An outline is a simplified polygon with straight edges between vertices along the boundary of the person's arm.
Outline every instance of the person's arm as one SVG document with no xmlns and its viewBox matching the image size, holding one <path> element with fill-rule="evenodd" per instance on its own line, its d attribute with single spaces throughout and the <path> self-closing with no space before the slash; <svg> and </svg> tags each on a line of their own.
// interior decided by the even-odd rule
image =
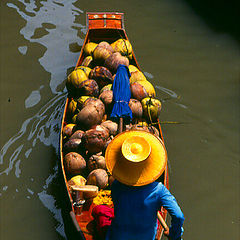
<svg viewBox="0 0 240 240">
<path fill-rule="evenodd" d="M 181 239 L 181 236 L 183 232 L 183 230 L 182 226 L 185 219 L 183 214 L 175 198 L 174 197 L 164 185 L 162 185 L 160 200 L 161 205 L 168 211 L 171 216 L 171 225 L 169 229 L 169 233 L 167 232 L 163 233 L 166 235 L 168 235 L 171 240 L 176 240 Z"/>
</svg>

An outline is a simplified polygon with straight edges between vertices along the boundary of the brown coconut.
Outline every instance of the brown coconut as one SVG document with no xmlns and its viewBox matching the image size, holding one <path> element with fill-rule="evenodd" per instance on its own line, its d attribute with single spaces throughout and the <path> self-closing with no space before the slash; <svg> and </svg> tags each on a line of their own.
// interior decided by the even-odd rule
<svg viewBox="0 0 240 240">
<path fill-rule="evenodd" d="M 82 139 L 82 137 L 84 133 L 84 131 L 80 130 L 78 130 L 74 132 L 70 138 L 71 139 Z"/>
<path fill-rule="evenodd" d="M 75 152 L 71 152 L 67 154 L 66 154 L 64 158 L 64 165 L 65 169 L 68 174 L 81 174 L 86 167 L 86 162 L 84 158 L 79 154 Z"/>
<path fill-rule="evenodd" d="M 89 159 L 87 163 L 88 169 L 90 171 L 92 171 L 99 168 L 101 169 L 105 169 L 106 171 L 106 165 L 105 158 L 104 156 L 92 155 Z"/>
<path fill-rule="evenodd" d="M 103 169 L 96 169 L 92 171 L 89 175 L 87 179 L 87 184 L 90 185 L 95 185 L 102 189 L 106 188 L 108 184 L 108 176 L 107 172 Z"/>
<path fill-rule="evenodd" d="M 105 106 L 103 102 L 99 99 L 95 98 L 89 98 L 83 103 L 82 107 L 84 108 L 85 107 L 94 106 L 101 115 L 104 115 L 105 111 Z"/>
<path fill-rule="evenodd" d="M 90 153 L 96 153 L 100 152 L 104 149 L 109 136 L 109 131 L 104 127 L 100 125 L 98 125 L 94 128 L 86 131 L 83 137 L 83 142 L 86 149 Z"/>
<path fill-rule="evenodd" d="M 148 97 L 155 97 L 156 95 L 155 90 L 151 83 L 148 81 L 139 81 L 131 84 L 130 85 L 131 92 L 132 98 L 134 98 L 140 101 L 145 98 Z"/>
<path fill-rule="evenodd" d="M 113 82 L 113 77 L 111 73 L 106 67 L 101 66 L 97 66 L 93 69 L 92 69 L 89 75 L 90 80 L 91 79 L 94 79 L 98 84 L 100 89 L 106 85 L 114 83 Z"/>
<path fill-rule="evenodd" d="M 103 115 L 105 115 L 94 106 L 92 105 L 84 107 L 79 113 L 78 113 L 76 121 L 77 125 L 80 129 L 88 129 L 95 125 L 102 123 Z"/>
<path fill-rule="evenodd" d="M 102 121 L 101 126 L 103 126 L 109 130 L 109 134 L 114 136 L 117 135 L 118 131 L 118 124 L 110 120 L 108 120 L 103 122 Z"/>
<path fill-rule="evenodd" d="M 84 102 L 88 99 L 90 98 L 94 98 L 95 97 L 87 96 L 82 96 L 78 98 L 77 101 L 77 109 L 81 110 L 83 107 Z"/>
<path fill-rule="evenodd" d="M 64 144 L 63 149 L 65 153 L 72 152 L 76 152 L 80 151 L 81 147 L 82 140 L 80 139 L 70 139 Z"/>
<path fill-rule="evenodd" d="M 100 42 L 96 48 L 94 50 L 92 54 L 93 56 L 94 62 L 98 64 L 99 65 L 103 64 L 104 62 L 114 51 L 110 44 L 104 41 L 102 42 Z"/>
<path fill-rule="evenodd" d="M 135 99 L 130 99 L 129 104 L 130 109 L 132 110 L 132 114 L 134 119 L 140 119 L 142 118 L 143 110 L 141 102 Z"/>
<path fill-rule="evenodd" d="M 116 73 L 117 69 L 120 64 L 122 64 L 126 66 L 129 66 L 129 62 L 128 58 L 123 56 L 118 52 L 117 52 L 115 53 L 114 53 L 108 57 L 105 61 L 104 66 L 106 66 L 113 74 Z"/>
<path fill-rule="evenodd" d="M 78 96 L 82 95 L 91 96 L 97 97 L 99 94 L 99 89 L 98 85 L 96 81 L 92 79 L 88 79 L 80 83 L 77 90 L 77 94 Z"/>
<path fill-rule="evenodd" d="M 99 99 L 104 103 L 106 111 L 108 111 L 108 112 L 112 110 L 113 104 L 113 91 L 111 90 L 105 90 L 107 91 L 103 91 L 99 96 Z"/>
</svg>

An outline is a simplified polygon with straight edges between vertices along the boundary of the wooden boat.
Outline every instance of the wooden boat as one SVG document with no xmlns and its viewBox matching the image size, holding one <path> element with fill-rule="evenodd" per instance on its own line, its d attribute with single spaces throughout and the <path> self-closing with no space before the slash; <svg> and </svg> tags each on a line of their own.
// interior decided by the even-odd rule
<svg viewBox="0 0 240 240">
<path fill-rule="evenodd" d="M 106 41 L 110 43 L 115 41 L 120 38 L 129 40 L 125 32 L 124 23 L 124 14 L 115 12 L 98 12 L 94 13 L 87 13 L 86 16 L 87 28 L 87 32 L 84 43 L 81 50 L 79 58 L 76 65 L 75 69 L 81 65 L 84 59 L 84 46 L 89 42 L 93 42 L 98 43 L 102 41 Z M 60 140 L 60 147 L 61 169 L 63 176 L 67 194 L 68 210 L 73 224 L 77 233 L 81 237 L 78 239 L 87 240 L 92 240 L 97 239 L 94 235 L 94 231 L 92 227 L 93 222 L 93 218 L 91 212 L 94 206 L 92 202 L 84 204 L 80 213 L 74 205 L 74 201 L 69 187 L 67 181 L 68 183 L 67 175 L 65 171 L 64 164 L 63 141 L 62 130 L 67 123 L 67 119 L 66 114 L 68 105 L 70 101 L 69 96 L 66 100 L 65 107 L 62 120 L 62 126 Z M 165 170 L 161 176 L 158 180 L 162 182 L 169 189 L 168 176 L 168 167 L 166 166 Z M 161 239 L 163 232 L 163 227 L 159 224 L 158 230 L 155 239 Z M 131 58 L 130 64 L 135 66 L 140 69 L 135 56 L 133 52 L 132 60 Z M 167 211 L 162 208 L 160 212 L 163 219 L 166 220 L 167 215 Z M 157 127 L 161 138 L 164 143 L 163 138 L 161 127 L 158 120 Z"/>
</svg>

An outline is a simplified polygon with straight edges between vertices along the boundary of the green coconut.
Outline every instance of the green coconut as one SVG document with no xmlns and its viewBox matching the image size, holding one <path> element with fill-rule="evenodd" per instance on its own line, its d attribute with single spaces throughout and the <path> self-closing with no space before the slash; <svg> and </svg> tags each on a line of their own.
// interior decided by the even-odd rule
<svg viewBox="0 0 240 240">
<path fill-rule="evenodd" d="M 156 122 L 159 117 L 161 109 L 161 102 L 157 99 L 152 98 L 148 97 L 146 98 L 145 98 L 141 101 L 143 109 L 143 115 L 149 120 L 153 122 Z"/>
<path fill-rule="evenodd" d="M 118 39 L 118 40 L 111 44 L 111 45 L 113 48 L 115 52 L 119 52 L 122 54 L 120 55 L 126 56 L 130 56 L 132 53 L 132 47 L 129 41 L 125 39 Z"/>
<path fill-rule="evenodd" d="M 92 68 L 94 65 L 93 57 L 92 56 L 88 56 L 85 58 L 84 59 L 81 65 L 87 67 Z"/>
<path fill-rule="evenodd" d="M 136 72 L 132 72 L 131 75 L 130 79 L 130 83 L 132 83 L 140 81 L 147 81 L 146 77 L 144 75 L 141 71 L 134 71 Z"/>
<path fill-rule="evenodd" d="M 133 65 L 129 65 L 129 71 L 130 73 L 138 71 L 140 71 L 137 67 Z"/>
<path fill-rule="evenodd" d="M 91 55 L 92 55 L 92 54 L 94 50 L 97 46 L 99 44 L 92 42 L 90 42 L 86 44 L 84 48 L 84 52 L 86 56 Z"/>
<path fill-rule="evenodd" d="M 88 78 L 84 71 L 83 70 L 78 68 L 79 69 L 76 69 L 68 75 L 67 81 L 66 84 L 67 89 L 70 95 L 76 95 L 77 91 L 78 91 L 79 87 L 82 82 L 87 80 Z"/>
<path fill-rule="evenodd" d="M 79 66 L 78 68 L 84 71 L 87 77 L 89 77 L 89 75 L 92 69 L 88 67 L 84 66 Z"/>
<path fill-rule="evenodd" d="M 73 117 L 76 112 L 77 108 L 77 102 L 73 99 L 71 99 L 67 107 L 67 108 L 66 112 L 68 117 L 71 118 Z"/>
</svg>

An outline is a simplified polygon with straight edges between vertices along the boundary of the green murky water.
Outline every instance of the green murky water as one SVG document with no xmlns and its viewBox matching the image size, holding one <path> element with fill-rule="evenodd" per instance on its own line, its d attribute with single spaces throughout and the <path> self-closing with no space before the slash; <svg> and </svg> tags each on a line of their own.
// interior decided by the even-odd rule
<svg viewBox="0 0 240 240">
<path fill-rule="evenodd" d="M 0 142 L 1 155 L 0 162 L 0 239 L 67 239 L 64 228 L 61 185 L 58 175 L 57 155 L 58 151 L 58 138 L 63 105 L 66 95 L 64 91 L 64 80 L 76 62 L 86 32 L 85 15 L 86 11 L 119 11 L 125 13 L 125 26 L 139 63 L 146 76 L 155 86 L 158 98 L 164 99 L 161 121 L 174 121 L 180 124 L 162 124 L 169 157 L 170 169 L 170 188 L 178 200 L 186 216 L 184 239 L 189 240 L 216 239 L 239 239 L 239 134 L 240 130 L 239 101 L 240 58 L 239 51 L 239 31 L 237 26 L 235 9 L 223 4 L 214 8 L 206 2 L 198 5 L 193 1 L 175 0 L 101 1 L 51 0 L 41 1 L 8 0 L 1 1 L 0 16 L 1 31 L 0 36 L 1 63 L 0 68 L 0 131 L 1 135 Z"/>
</svg>

